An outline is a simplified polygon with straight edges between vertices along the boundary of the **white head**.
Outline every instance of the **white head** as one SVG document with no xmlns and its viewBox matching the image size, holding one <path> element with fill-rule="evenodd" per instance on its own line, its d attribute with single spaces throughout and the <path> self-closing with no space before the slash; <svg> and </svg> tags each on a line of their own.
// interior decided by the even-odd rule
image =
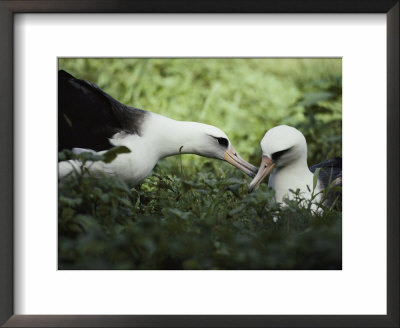
<svg viewBox="0 0 400 328">
<path fill-rule="evenodd" d="M 260 144 L 262 151 L 262 160 L 257 175 L 252 181 L 249 186 L 249 191 L 252 192 L 265 177 L 271 172 L 274 167 L 281 168 L 300 162 L 307 163 L 307 144 L 304 135 L 298 130 L 292 127 L 285 125 L 280 125 L 267 131 Z"/>
<path fill-rule="evenodd" d="M 184 124 L 188 124 L 189 130 L 185 137 L 184 141 L 182 145 L 181 153 L 193 153 L 201 156 L 223 160 L 238 168 L 251 177 L 254 177 L 257 171 L 257 168 L 246 161 L 237 153 L 226 134 L 221 130 L 214 126 L 193 122 L 181 122 Z"/>
<path fill-rule="evenodd" d="M 206 157 L 219 159 L 223 160 L 226 149 L 230 144 L 229 139 L 225 133 L 219 129 L 213 126 L 195 122 L 179 122 L 183 131 L 180 137 L 182 147 L 180 150 L 181 153 L 192 153 Z"/>
<path fill-rule="evenodd" d="M 261 146 L 263 157 L 269 157 L 274 162 L 276 167 L 282 167 L 290 164 L 300 159 L 307 159 L 307 144 L 304 135 L 298 130 L 292 127 L 285 125 L 280 125 L 267 131 L 260 144 Z"/>
<path fill-rule="evenodd" d="M 249 176 L 254 177 L 258 169 L 241 158 L 232 145 L 226 134 L 215 126 L 194 122 L 177 121 L 158 115 L 153 115 L 151 125 L 149 125 L 149 135 L 156 139 L 151 143 L 158 145 L 158 157 L 161 158 L 178 154 L 196 154 L 201 156 L 223 160 L 228 162 L 241 170 Z"/>
</svg>

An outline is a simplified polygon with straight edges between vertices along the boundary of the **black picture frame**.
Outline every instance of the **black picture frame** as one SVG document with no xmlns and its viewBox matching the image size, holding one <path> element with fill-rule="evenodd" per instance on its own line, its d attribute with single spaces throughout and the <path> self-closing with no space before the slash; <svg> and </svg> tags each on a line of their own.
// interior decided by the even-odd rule
<svg viewBox="0 0 400 328">
<path fill-rule="evenodd" d="M 196 327 L 204 326 L 209 327 L 399 327 L 399 162 L 399 0 L 275 0 L 271 1 L 249 0 L 208 0 L 196 1 L 174 0 L 141 0 L 137 1 L 123 0 L 59 0 L 30 0 L 26 1 L 12 0 L 0 0 L 0 195 L 0 323 L 5 327 Z M 123 13 L 129 13 L 385 13 L 387 17 L 387 315 L 260 315 L 244 316 L 214 315 L 210 316 L 164 315 L 92 315 L 14 315 L 13 304 L 13 275 L 13 192 L 13 157 L 14 151 L 13 140 L 13 18 L 15 13 Z"/>
</svg>

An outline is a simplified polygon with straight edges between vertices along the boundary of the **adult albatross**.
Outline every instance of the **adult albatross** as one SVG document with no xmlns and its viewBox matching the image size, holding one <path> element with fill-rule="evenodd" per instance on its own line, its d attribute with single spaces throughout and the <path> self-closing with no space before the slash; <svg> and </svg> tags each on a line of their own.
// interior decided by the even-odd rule
<svg viewBox="0 0 400 328">
<path fill-rule="evenodd" d="M 101 161 L 89 163 L 86 167 L 94 173 L 98 172 L 118 176 L 132 185 L 136 185 L 146 178 L 160 159 L 172 155 L 189 153 L 226 161 L 253 178 L 258 169 L 242 159 L 233 147 L 225 133 L 214 126 L 193 122 L 177 121 L 158 114 L 127 106 L 119 102 L 103 91 L 97 86 L 89 82 L 76 78 L 61 69 L 58 73 L 58 150 L 71 149 L 78 153 L 83 151 L 87 151 L 101 154 L 115 146 L 126 146 L 132 152 L 121 154 L 111 163 L 105 163 Z M 59 162 L 59 178 L 64 177 L 80 169 L 81 163 L 77 161 L 72 160 Z"/>
<path fill-rule="evenodd" d="M 315 200 L 319 201 L 322 195 L 321 192 L 331 183 L 334 185 L 341 185 L 342 181 L 342 159 L 339 157 L 328 160 L 308 168 L 307 161 L 307 144 L 304 135 L 298 130 L 292 127 L 285 125 L 280 125 L 267 131 L 261 142 L 262 156 L 262 160 L 257 174 L 251 182 L 249 186 L 249 192 L 252 192 L 268 174 L 272 171 L 269 180 L 269 186 L 275 190 L 275 195 L 277 202 L 282 202 L 285 197 L 291 198 L 293 195 L 289 190 L 295 190 L 299 189 L 302 196 L 307 199 L 311 198 L 312 192 L 317 196 Z M 315 190 L 313 191 L 313 183 L 314 173 L 318 168 L 320 169 L 317 184 Z M 326 205 L 330 205 L 333 199 L 328 197 Z"/>
</svg>

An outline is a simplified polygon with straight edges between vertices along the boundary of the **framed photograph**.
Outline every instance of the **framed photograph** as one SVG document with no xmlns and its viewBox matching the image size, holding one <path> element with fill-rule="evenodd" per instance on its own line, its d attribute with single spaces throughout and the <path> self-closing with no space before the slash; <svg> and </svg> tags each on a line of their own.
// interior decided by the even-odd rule
<svg viewBox="0 0 400 328">
<path fill-rule="evenodd" d="M 90 2 L 52 1 L 0 1 L 1 122 L 1 191 L 0 322 L 4 327 L 57 326 L 89 327 L 110 326 L 242 326 L 251 327 L 398 326 L 398 204 L 398 81 L 399 5 L 397 1 L 299 3 L 294 1 L 265 3 L 245 2 L 188 4 L 177 2 L 94 1 Z"/>
</svg>

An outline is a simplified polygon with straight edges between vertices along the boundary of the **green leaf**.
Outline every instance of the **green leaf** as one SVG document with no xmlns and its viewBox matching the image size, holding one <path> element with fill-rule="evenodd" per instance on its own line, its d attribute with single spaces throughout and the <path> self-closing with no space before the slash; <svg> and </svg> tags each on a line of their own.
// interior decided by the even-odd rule
<svg viewBox="0 0 400 328">
<path fill-rule="evenodd" d="M 104 157 L 101 155 L 93 153 L 93 152 L 86 151 L 75 155 L 76 159 L 78 159 L 83 163 L 90 161 L 97 161 L 104 160 Z"/>
<path fill-rule="evenodd" d="M 240 196 L 240 191 L 239 193 L 241 185 L 242 184 L 235 184 L 231 185 L 227 187 L 234 195 L 238 197 Z"/>
<path fill-rule="evenodd" d="M 59 199 L 60 202 L 73 207 L 74 206 L 82 204 L 82 199 L 81 197 L 75 198 L 71 198 L 61 195 L 60 194 Z"/>
<path fill-rule="evenodd" d="M 319 174 L 321 168 L 317 168 L 314 173 L 313 180 L 313 191 L 315 190 L 317 185 Z"/>
<path fill-rule="evenodd" d="M 234 209 L 230 211 L 229 211 L 228 215 L 231 216 L 232 216 L 239 213 L 246 208 L 246 204 L 243 204 Z"/>
<path fill-rule="evenodd" d="M 181 219 L 185 220 L 189 219 L 190 215 L 190 212 L 184 212 L 178 209 L 174 208 L 169 208 L 168 211 L 169 213 L 174 215 L 180 218 Z"/>
<path fill-rule="evenodd" d="M 64 220 L 68 220 L 72 218 L 75 213 L 75 212 L 72 208 L 68 207 L 64 207 L 61 211 L 61 218 Z"/>
<path fill-rule="evenodd" d="M 64 113 L 63 112 L 63 116 L 65 120 L 70 127 L 72 127 L 72 123 L 68 116 Z"/>
<path fill-rule="evenodd" d="M 323 91 L 319 92 L 313 92 L 305 94 L 303 98 L 297 104 L 297 105 L 306 107 L 317 104 L 318 102 L 327 100 L 335 96 L 335 94 L 331 92 L 326 91 Z"/>
<path fill-rule="evenodd" d="M 64 149 L 58 153 L 58 161 L 64 161 L 77 158 L 76 157 L 72 150 L 68 149 Z"/>
<path fill-rule="evenodd" d="M 105 153 L 103 155 L 104 159 L 102 160 L 106 163 L 109 163 L 113 161 L 117 156 L 119 154 L 125 153 L 129 153 L 131 152 L 130 149 L 125 146 L 118 146 L 112 148 Z"/>
<path fill-rule="evenodd" d="M 104 203 L 108 203 L 110 199 L 109 195 L 107 194 L 102 194 L 101 193 L 100 198 Z"/>
</svg>

